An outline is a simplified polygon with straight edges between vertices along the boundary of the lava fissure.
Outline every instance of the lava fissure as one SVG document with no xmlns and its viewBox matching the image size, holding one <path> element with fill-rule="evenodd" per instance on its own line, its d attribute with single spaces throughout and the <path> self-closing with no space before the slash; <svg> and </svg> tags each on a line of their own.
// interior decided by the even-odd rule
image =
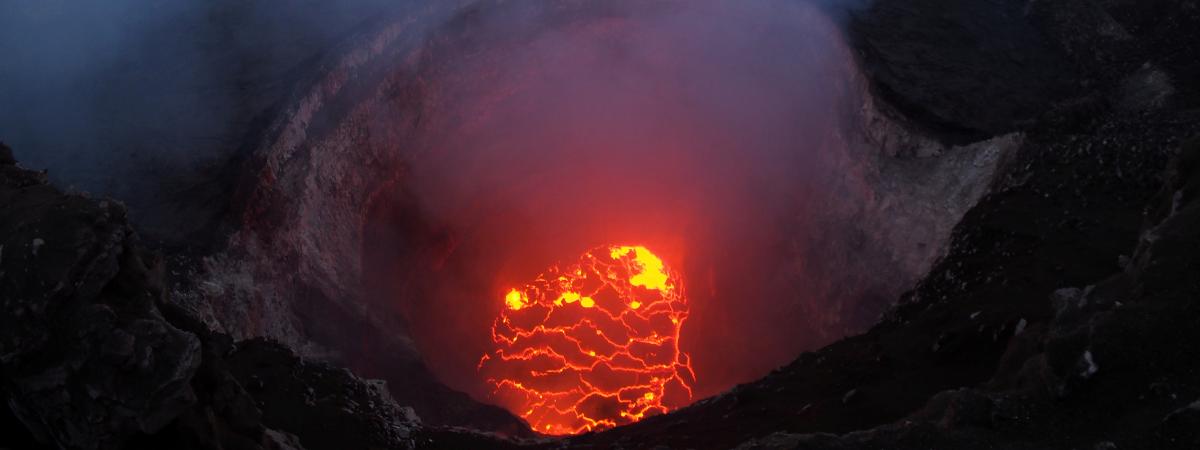
<svg viewBox="0 0 1200 450">
<path fill-rule="evenodd" d="M 695 375 L 688 354 L 680 349 L 680 332 L 689 312 L 680 277 L 669 271 L 660 258 L 643 246 L 614 246 L 591 249 L 578 262 L 562 271 L 556 266 L 519 289 L 513 288 L 504 295 L 504 305 L 490 332 L 496 349 L 482 356 L 476 369 L 487 374 L 496 399 L 529 422 L 534 429 L 545 434 L 563 435 L 598 430 L 634 422 L 646 416 L 663 413 L 690 402 Z"/>
</svg>

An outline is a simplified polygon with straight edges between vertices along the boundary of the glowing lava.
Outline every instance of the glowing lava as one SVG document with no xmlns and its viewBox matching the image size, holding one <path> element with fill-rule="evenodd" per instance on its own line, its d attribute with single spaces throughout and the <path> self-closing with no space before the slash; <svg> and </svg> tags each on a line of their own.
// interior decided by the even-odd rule
<svg viewBox="0 0 1200 450">
<path fill-rule="evenodd" d="M 660 258 L 643 246 L 614 246 L 591 249 L 575 264 L 561 270 L 555 266 L 524 287 L 511 289 L 504 296 L 504 305 L 491 330 L 496 349 L 480 359 L 479 370 L 487 375 L 497 400 L 525 419 L 538 432 L 559 435 L 580 433 L 631 423 L 649 415 L 659 414 L 690 403 L 695 376 L 688 355 L 679 349 L 680 330 L 689 313 L 680 278 L 669 270 Z"/>
</svg>

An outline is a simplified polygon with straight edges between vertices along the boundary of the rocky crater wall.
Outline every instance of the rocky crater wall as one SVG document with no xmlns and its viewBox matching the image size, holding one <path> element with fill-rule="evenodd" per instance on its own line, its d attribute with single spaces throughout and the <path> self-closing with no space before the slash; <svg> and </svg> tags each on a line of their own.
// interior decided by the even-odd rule
<svg viewBox="0 0 1200 450">
<path fill-rule="evenodd" d="M 691 6 L 676 3 L 649 9 L 635 4 L 586 2 L 508 11 L 500 4 L 482 2 L 469 5 L 440 5 L 353 38 L 292 101 L 255 150 L 238 192 L 242 223 L 225 252 L 208 258 L 202 281 L 179 296 L 212 325 L 237 337 L 269 336 L 311 355 L 334 359 L 366 371 L 423 370 L 429 363 L 440 380 L 483 397 L 465 366 L 479 355 L 480 334 L 462 340 L 462 352 L 430 352 L 454 343 L 444 333 L 483 333 L 498 302 L 488 302 L 494 285 L 487 268 L 498 268 L 532 236 L 518 237 L 506 248 L 498 236 L 478 229 L 492 220 L 486 197 L 455 199 L 465 204 L 482 201 L 478 214 L 453 216 L 431 207 L 420 191 L 429 187 L 430 173 L 453 178 L 446 161 L 464 161 L 464 177 L 487 155 L 453 140 L 491 125 L 492 115 L 502 116 L 555 73 L 524 61 L 544 39 L 570 38 L 601 41 L 623 32 L 637 32 L 640 22 L 689 17 Z M 1006 156 L 1023 141 L 1019 133 L 962 145 L 947 145 L 900 121 L 887 103 L 874 96 L 835 19 L 814 8 L 791 7 L 792 18 L 811 25 L 797 60 L 815 60 L 803 91 L 828 93 L 801 116 L 768 118 L 797 123 L 811 140 L 779 145 L 787 161 L 807 161 L 810 180 L 785 180 L 784 206 L 771 205 L 770 226 L 750 231 L 766 235 L 759 249 L 741 256 L 770 261 L 765 284 L 722 266 L 720 255 L 692 250 L 689 274 L 723 290 L 694 287 L 700 312 L 691 327 L 714 330 L 732 316 L 737 324 L 756 324 L 762 335 L 726 345 L 698 339 L 693 344 L 717 349 L 707 355 L 712 376 L 701 392 L 716 393 L 736 382 L 747 381 L 807 350 L 864 329 L 944 251 L 950 228 L 983 195 Z M 692 225 L 706 230 L 666 244 L 673 248 L 731 245 L 715 239 L 720 227 Z M 740 314 L 731 304 L 763 302 L 778 295 L 791 295 L 783 305 Z M 773 348 L 771 357 L 726 364 L 747 348 Z M 445 279 L 477 277 L 472 291 L 447 293 Z M 538 253 L 547 265 L 575 248 L 542 248 Z M 739 293 L 739 283 L 762 283 L 768 286 Z M 752 11 L 736 11 L 749 23 L 762 18 Z M 554 175 L 535 175 L 530 184 L 555 181 Z M 450 304 L 464 295 L 468 306 Z"/>
</svg>

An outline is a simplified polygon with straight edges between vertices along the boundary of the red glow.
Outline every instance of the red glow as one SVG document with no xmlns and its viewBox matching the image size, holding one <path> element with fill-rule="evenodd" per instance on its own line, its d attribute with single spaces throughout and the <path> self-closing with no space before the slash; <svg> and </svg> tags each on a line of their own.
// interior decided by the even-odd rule
<svg viewBox="0 0 1200 450">
<path fill-rule="evenodd" d="M 616 246 L 591 249 L 575 264 L 562 269 L 554 266 L 531 283 L 505 292 L 501 312 L 491 328 L 495 350 L 482 357 L 477 368 L 488 376 L 496 399 L 529 422 L 536 431 L 553 435 L 576 434 L 634 422 L 649 415 L 664 413 L 690 401 L 695 377 L 688 354 L 679 349 L 680 332 L 689 312 L 680 277 L 670 271 L 658 256 L 641 246 Z"/>
</svg>

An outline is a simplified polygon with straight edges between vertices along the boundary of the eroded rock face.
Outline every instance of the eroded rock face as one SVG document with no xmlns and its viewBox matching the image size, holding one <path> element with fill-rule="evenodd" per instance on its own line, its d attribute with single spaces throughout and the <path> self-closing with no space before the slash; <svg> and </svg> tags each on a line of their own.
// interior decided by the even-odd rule
<svg viewBox="0 0 1200 450">
<path fill-rule="evenodd" d="M 421 425 L 412 411 L 395 405 L 382 381 L 368 381 L 326 364 L 302 362 L 289 348 L 262 341 L 236 343 L 227 335 L 215 333 L 165 296 L 160 263 L 139 245 L 120 204 L 62 193 L 45 183 L 44 175 L 17 167 L 8 148 L 0 144 L 0 204 L 6 213 L 0 220 L 4 238 L 0 258 L 0 396 L 6 412 L 0 416 L 0 445 L 39 448 L 43 446 L 74 449 L 143 448 L 278 450 L 360 448 L 412 448 L 411 432 Z"/>
<path fill-rule="evenodd" d="M 138 248 L 122 206 L 110 201 L 96 201 L 77 195 L 63 195 L 46 183 L 44 175 L 16 167 L 7 148 L 0 145 L 0 208 L 6 212 L 0 220 L 3 253 L 0 260 L 0 371 L 13 413 L 42 440 L 66 448 L 117 448 L 131 435 L 159 431 L 196 400 L 188 382 L 199 364 L 199 341 L 164 320 L 155 305 L 164 293 L 155 260 Z"/>
<path fill-rule="evenodd" d="M 300 90 L 295 99 L 272 126 L 253 155 L 238 196 L 242 204 L 241 229 L 231 237 L 228 251 L 206 258 L 197 284 L 177 296 L 183 304 L 213 327 L 238 339 L 265 337 L 276 340 L 306 356 L 335 361 L 365 375 L 392 381 L 392 394 L 401 404 L 413 406 L 424 419 L 433 423 L 476 426 L 510 434 L 528 433 L 526 425 L 500 408 L 483 405 L 438 383 L 425 367 L 405 332 L 407 327 L 393 309 L 364 303 L 362 276 L 363 215 L 375 191 L 402 172 L 401 156 L 424 107 L 417 67 L 425 57 L 421 46 L 428 26 L 456 5 L 441 1 L 351 40 L 307 89 Z"/>
<path fill-rule="evenodd" d="M 203 344 L 203 363 L 192 383 L 200 400 L 162 432 L 139 439 L 133 447 L 150 449 L 165 448 L 209 449 L 226 448 L 274 450 L 279 449 L 410 448 L 415 446 L 412 435 L 422 425 L 411 409 L 398 406 L 388 393 L 384 381 L 361 379 L 345 369 L 318 362 L 304 361 L 289 349 L 277 343 L 261 340 L 234 342 L 229 336 L 211 331 L 182 308 L 172 305 L 165 308 L 169 319 L 199 336 Z"/>
<path fill-rule="evenodd" d="M 355 301 L 361 297 L 361 216 L 375 188 L 400 171 L 399 151 L 410 134 L 421 107 L 420 82 L 406 65 L 421 60 L 420 46 L 427 26 L 456 5 L 448 3 L 431 6 L 346 42 L 343 49 L 308 86 L 301 88 L 279 118 L 263 133 L 264 138 L 253 154 L 237 196 L 242 207 L 240 229 L 231 239 L 229 251 L 209 258 L 205 266 L 205 282 L 193 291 L 183 292 L 183 302 L 208 320 L 209 324 L 237 338 L 268 336 L 311 354 L 327 354 L 341 336 L 313 336 L 334 331 L 321 330 L 322 313 L 344 314 L 380 328 L 404 328 L 387 315 L 368 315 Z M 400 333 L 378 342 L 396 358 L 416 357 Z"/>
<path fill-rule="evenodd" d="M 746 442 L 739 449 L 819 448 L 826 449 L 886 448 L 963 448 L 984 446 L 1001 449 L 1044 448 L 1192 448 L 1200 444 L 1196 430 L 1199 388 L 1192 375 L 1200 350 L 1189 344 L 1197 339 L 1195 327 L 1188 326 L 1200 318 L 1196 302 L 1200 284 L 1188 276 L 1200 267 L 1200 202 L 1200 141 L 1186 144 L 1168 172 L 1163 187 L 1150 204 L 1145 227 L 1129 262 L 1120 273 L 1084 288 L 1060 288 L 1047 301 L 1054 306 L 1053 318 L 1043 327 L 1013 336 L 1004 358 L 1016 364 L 1004 363 L 986 386 L 945 391 L 933 396 L 924 407 L 899 422 L 842 435 L 778 433 Z M 1026 341 L 1034 341 L 1039 351 L 1030 351 Z"/>
<path fill-rule="evenodd" d="M 921 0 L 909 2 L 872 1 L 865 11 L 854 14 L 849 24 L 849 35 L 858 50 L 874 91 L 916 125 L 948 142 L 966 143 L 1014 131 L 1040 114 L 1047 106 L 1072 94 L 1079 87 L 1071 82 L 1079 77 L 1070 64 L 1064 64 L 1053 43 L 1041 38 L 1041 33 L 1025 16 L 1024 2 L 965 2 L 949 3 Z M 1034 4 L 1056 4 L 1064 2 L 1027 2 Z"/>
<path fill-rule="evenodd" d="M 263 340 L 241 342 L 226 361 L 232 374 L 243 384 L 263 410 L 263 423 L 272 428 L 291 431 L 309 449 L 366 448 L 412 447 L 411 432 L 419 420 L 411 408 L 398 406 L 389 394 L 384 382 L 377 380 L 361 380 L 346 369 L 315 362 L 306 362 L 282 345 Z M 296 411 L 308 411 L 300 415 Z"/>
</svg>

